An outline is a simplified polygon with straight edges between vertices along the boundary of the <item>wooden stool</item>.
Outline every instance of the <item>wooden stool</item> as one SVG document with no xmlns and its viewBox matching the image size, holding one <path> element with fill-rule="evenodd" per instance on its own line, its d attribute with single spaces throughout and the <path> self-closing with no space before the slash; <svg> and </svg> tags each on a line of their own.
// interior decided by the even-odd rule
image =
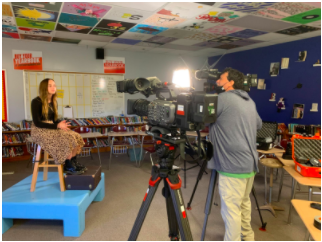
<svg viewBox="0 0 322 242">
<path fill-rule="evenodd" d="M 65 188 L 65 184 L 63 176 L 63 165 L 61 164 L 50 164 L 47 162 L 52 161 L 54 160 L 49 158 L 48 152 L 44 151 L 44 160 L 40 165 L 41 151 L 42 150 L 40 145 L 38 145 L 37 149 L 36 158 L 34 166 L 33 174 L 32 179 L 30 192 L 34 192 L 36 187 L 38 172 L 39 168 L 42 167 L 43 167 L 43 180 L 47 180 L 48 170 L 49 167 L 56 167 L 58 168 L 58 172 L 60 184 L 60 189 L 63 193 L 66 189 Z"/>
<path fill-rule="evenodd" d="M 283 166 L 283 164 L 278 160 L 274 158 L 262 158 L 264 159 L 260 159 L 260 161 L 265 167 L 269 167 L 270 169 L 270 176 L 269 195 L 269 203 L 266 205 L 260 207 L 259 209 L 265 209 L 270 211 L 276 218 L 275 210 L 283 211 L 284 209 L 284 208 L 272 205 L 271 203 L 272 197 L 273 178 L 273 169 L 276 168 L 282 168 Z M 266 168 L 265 170 L 265 185 L 266 183 Z M 266 193 L 266 185 L 265 187 L 265 195 Z"/>
</svg>

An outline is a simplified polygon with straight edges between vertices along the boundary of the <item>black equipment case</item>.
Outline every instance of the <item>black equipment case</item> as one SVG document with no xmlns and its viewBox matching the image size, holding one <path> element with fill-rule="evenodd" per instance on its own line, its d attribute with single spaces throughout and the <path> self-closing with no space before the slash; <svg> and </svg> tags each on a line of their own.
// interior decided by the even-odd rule
<svg viewBox="0 0 322 242">
<path fill-rule="evenodd" d="M 87 169 L 89 169 L 82 174 L 80 175 L 67 175 L 67 173 L 64 177 L 65 181 L 66 190 L 94 190 L 97 186 L 101 179 L 101 166 L 88 166 Z"/>
<path fill-rule="evenodd" d="M 257 149 L 262 150 L 268 150 L 272 148 L 273 148 L 273 144 L 276 138 L 278 126 L 278 123 L 276 122 L 269 122 L 263 121 L 261 129 L 257 131 L 257 135 L 256 139 L 257 143 Z"/>
</svg>

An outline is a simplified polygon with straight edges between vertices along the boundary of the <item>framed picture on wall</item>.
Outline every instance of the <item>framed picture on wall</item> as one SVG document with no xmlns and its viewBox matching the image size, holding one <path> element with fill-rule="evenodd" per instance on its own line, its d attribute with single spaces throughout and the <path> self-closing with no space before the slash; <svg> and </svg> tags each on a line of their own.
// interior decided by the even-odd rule
<svg viewBox="0 0 322 242">
<path fill-rule="evenodd" d="M 303 119 L 304 113 L 304 106 L 306 105 L 302 104 L 295 104 L 293 105 L 292 118 L 295 119 Z"/>
<path fill-rule="evenodd" d="M 276 63 L 271 63 L 270 68 L 270 76 L 277 76 L 279 74 L 280 64 L 279 62 L 274 62 Z"/>
</svg>

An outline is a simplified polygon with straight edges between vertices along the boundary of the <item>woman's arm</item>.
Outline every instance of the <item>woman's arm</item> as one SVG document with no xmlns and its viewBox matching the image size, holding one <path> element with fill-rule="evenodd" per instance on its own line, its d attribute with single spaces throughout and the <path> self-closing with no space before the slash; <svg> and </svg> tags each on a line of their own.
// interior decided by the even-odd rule
<svg viewBox="0 0 322 242">
<path fill-rule="evenodd" d="M 41 128 L 53 129 L 57 129 L 58 123 L 50 124 L 51 123 L 46 123 L 42 122 L 41 118 L 42 112 L 42 105 L 41 101 L 34 99 L 33 99 L 31 104 L 31 108 L 33 123 L 34 123 L 36 127 Z"/>
</svg>

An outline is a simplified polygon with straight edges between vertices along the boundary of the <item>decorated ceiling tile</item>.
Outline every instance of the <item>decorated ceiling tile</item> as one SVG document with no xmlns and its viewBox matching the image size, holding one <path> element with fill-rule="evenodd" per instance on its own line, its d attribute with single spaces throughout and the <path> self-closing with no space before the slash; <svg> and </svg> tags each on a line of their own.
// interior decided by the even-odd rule
<svg viewBox="0 0 322 242">
<path fill-rule="evenodd" d="M 207 41 L 211 39 L 213 39 L 220 36 L 221 35 L 218 35 L 210 33 L 203 32 L 199 32 L 197 33 L 193 33 L 193 35 L 189 36 L 188 39 L 197 40 L 203 41 Z"/>
<path fill-rule="evenodd" d="M 191 18 L 201 13 L 210 9 L 212 8 L 204 5 L 202 4 L 190 2 L 173 2 L 168 4 L 159 11 L 156 13 L 172 17 L 179 17 L 185 19 Z"/>
<path fill-rule="evenodd" d="M 22 27 L 35 28 L 45 29 L 50 30 L 54 30 L 56 22 L 44 21 L 38 21 L 21 18 L 16 18 L 16 22 L 18 26 Z"/>
<path fill-rule="evenodd" d="M 233 37 L 225 36 L 221 36 L 210 40 L 207 41 L 210 42 L 225 43 L 231 43 L 235 41 L 242 40 L 241 38 Z"/>
<path fill-rule="evenodd" d="M 318 28 L 311 26 L 301 25 L 296 27 L 295 27 L 278 31 L 276 33 L 288 35 L 292 35 L 292 36 L 309 32 L 313 31 L 320 30 L 320 28 Z"/>
<path fill-rule="evenodd" d="M 39 29 L 35 28 L 19 27 L 18 26 L 18 31 L 20 34 L 33 35 L 51 36 L 55 35 L 54 34 L 54 32 L 50 30 Z"/>
<path fill-rule="evenodd" d="M 175 29 L 179 29 L 199 32 L 219 24 L 217 24 L 211 23 L 207 21 L 197 20 L 188 20 L 180 24 L 175 26 Z"/>
<path fill-rule="evenodd" d="M 142 40 L 140 41 L 146 40 L 152 37 L 151 36 L 150 34 L 144 34 L 132 32 L 128 32 L 128 31 L 124 33 L 120 36 L 123 38 L 132 39 L 138 40 Z"/>
<path fill-rule="evenodd" d="M 82 40 L 75 39 L 61 38 L 57 37 L 53 37 L 52 42 L 66 43 L 73 44 L 77 44 Z"/>
<path fill-rule="evenodd" d="M 245 13 L 233 11 L 234 10 L 227 10 L 219 8 L 213 8 L 208 11 L 203 13 L 203 14 L 198 15 L 193 19 L 197 20 L 201 20 L 206 21 L 212 23 L 225 23 L 238 18 L 246 15 Z"/>
<path fill-rule="evenodd" d="M 181 23 L 185 21 L 186 20 L 178 17 L 176 17 L 170 16 L 158 14 L 155 14 L 153 15 L 144 21 L 142 22 L 145 24 L 149 24 L 154 26 L 165 27 L 167 28 L 172 27 Z"/>
<path fill-rule="evenodd" d="M 57 23 L 56 30 L 59 31 L 63 31 L 79 33 L 85 34 L 89 33 L 89 32 L 92 28 L 93 27 L 77 25 L 61 23 Z"/>
<path fill-rule="evenodd" d="M 219 25 L 215 26 L 205 30 L 205 32 L 207 32 L 215 34 L 224 35 L 228 35 L 234 33 L 238 31 L 244 30 L 244 28 L 237 27 L 228 25 Z"/>
<path fill-rule="evenodd" d="M 58 12 L 33 8 L 34 9 L 30 8 L 15 6 L 13 6 L 13 10 L 16 17 L 17 18 L 23 18 L 32 20 L 45 21 L 50 21 L 55 22 L 57 21 L 58 13 Z"/>
<path fill-rule="evenodd" d="M 3 16 L 2 17 L 2 25 L 15 26 L 16 26 L 16 22 L 14 18 L 15 17 Z"/>
<path fill-rule="evenodd" d="M 20 38 L 23 39 L 32 40 L 43 41 L 47 41 L 47 42 L 51 41 L 52 37 L 48 36 L 31 35 L 24 34 L 20 34 Z"/>
<path fill-rule="evenodd" d="M 98 23 L 99 20 L 96 18 L 84 16 L 71 14 L 65 13 L 61 13 L 58 21 L 59 23 L 76 24 L 76 25 L 89 26 L 93 27 L 94 26 Z"/>
<path fill-rule="evenodd" d="M 2 25 L 2 32 L 6 32 L 17 33 L 18 31 L 17 32 L 17 27 L 15 26 L 6 25 Z"/>
<path fill-rule="evenodd" d="M 178 39 L 176 38 L 169 37 L 159 36 L 155 36 L 151 37 L 152 38 L 146 40 L 146 42 L 156 43 L 163 44 L 169 43 L 174 41 Z"/>
<path fill-rule="evenodd" d="M 6 32 L 2 32 L 2 37 L 6 38 L 10 38 L 19 39 L 20 38 L 18 33 Z"/>
<path fill-rule="evenodd" d="M 159 9 L 168 2 L 155 2 L 149 1 L 151 2 L 113 2 L 113 6 L 118 6 L 126 8 L 131 8 L 141 10 L 149 11 L 153 12 Z"/>
<path fill-rule="evenodd" d="M 150 34 L 155 35 L 159 34 L 164 31 L 168 29 L 168 28 L 163 27 L 155 26 L 144 24 L 139 24 L 137 25 L 136 25 L 129 30 L 129 32 L 134 32 L 146 34 Z"/>
<path fill-rule="evenodd" d="M 244 40 L 235 41 L 233 44 L 235 45 L 244 46 L 248 45 L 255 44 L 262 42 L 263 42 L 263 41 L 248 39 L 242 39 Z"/>
<path fill-rule="evenodd" d="M 111 9 L 111 6 L 96 4 L 91 3 L 87 2 L 65 2 L 63 6 L 62 11 L 64 13 L 68 13 L 73 14 L 90 17 L 101 18 Z"/>
<path fill-rule="evenodd" d="M 217 46 L 214 48 L 223 49 L 231 49 L 240 47 L 240 46 L 233 44 L 225 44 Z"/>
<path fill-rule="evenodd" d="M 99 28 L 103 28 L 111 30 L 126 31 L 136 25 L 133 23 L 124 22 L 120 21 L 104 19 L 102 19 L 102 21 L 95 27 Z"/>
<path fill-rule="evenodd" d="M 138 40 L 127 39 L 121 38 L 116 38 L 116 39 L 111 42 L 111 43 L 124 44 L 130 45 L 134 45 L 142 41 Z"/>
<path fill-rule="evenodd" d="M 46 10 L 59 12 L 61 7 L 62 2 L 12 2 L 12 5 L 15 6 L 20 6 L 30 8 L 37 8 L 44 9 Z"/>
<path fill-rule="evenodd" d="M 265 9 L 262 9 L 256 12 L 255 14 L 259 16 L 262 16 L 270 18 L 279 19 L 285 18 L 294 15 L 304 12 L 314 9 L 314 7 L 312 6 L 297 2 L 280 2 L 282 3 L 277 3 Z"/>
<path fill-rule="evenodd" d="M 273 2 L 269 3 L 270 2 L 229 2 L 221 5 L 220 4 L 220 8 L 224 8 L 226 9 L 238 11 L 246 13 L 250 13 L 255 12 L 261 9 L 266 8 L 274 4 Z"/>
<path fill-rule="evenodd" d="M 11 16 L 12 18 L 13 14 L 11 8 L 12 7 L 8 4 L 2 4 L 2 15 L 5 16 Z"/>
<path fill-rule="evenodd" d="M 199 44 L 194 44 L 194 46 L 204 47 L 211 48 L 221 45 L 223 44 L 219 42 L 214 42 L 204 41 L 206 42 L 197 43 Z"/>
<path fill-rule="evenodd" d="M 307 24 L 316 21 L 321 20 L 321 9 L 319 8 L 318 8 L 305 12 L 295 15 L 285 18 L 282 19 L 282 20 L 296 23 L 303 24 Z"/>
<path fill-rule="evenodd" d="M 195 33 L 190 31 L 177 29 L 168 29 L 168 30 L 163 32 L 160 34 L 158 35 L 163 36 L 177 38 L 182 39 L 187 38 L 195 34 Z"/>
<path fill-rule="evenodd" d="M 196 2 L 199 4 L 210 6 L 212 6 L 217 2 Z"/>
<path fill-rule="evenodd" d="M 103 36 L 116 37 L 121 36 L 119 35 L 123 34 L 123 31 L 115 30 L 104 29 L 102 28 L 95 28 L 97 27 L 93 28 L 91 32 L 90 33 L 90 34 L 95 35 Z"/>
<path fill-rule="evenodd" d="M 113 6 L 113 8 L 108 12 L 106 16 L 104 16 L 105 19 L 109 19 L 127 22 L 134 23 L 139 23 L 141 22 L 152 15 L 152 13 L 147 11 L 140 10 L 128 8 L 125 8 Z"/>
<path fill-rule="evenodd" d="M 261 35 L 268 33 L 267 32 L 255 30 L 249 29 L 245 29 L 241 31 L 240 31 L 230 34 L 229 35 L 229 36 L 243 38 L 248 38 L 255 37 Z"/>
</svg>

